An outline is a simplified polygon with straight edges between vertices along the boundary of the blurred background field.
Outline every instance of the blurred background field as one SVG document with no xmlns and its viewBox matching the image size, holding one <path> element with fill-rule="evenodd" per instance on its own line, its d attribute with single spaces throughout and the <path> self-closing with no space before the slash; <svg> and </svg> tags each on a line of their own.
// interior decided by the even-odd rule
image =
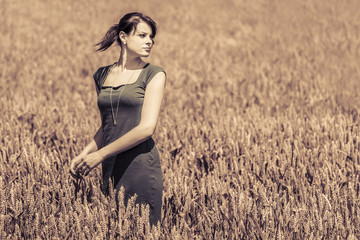
<svg viewBox="0 0 360 240">
<path fill-rule="evenodd" d="M 359 183 L 360 178 L 359 135 L 360 88 L 359 84 L 360 30 L 360 2 L 355 0 L 335 1 L 286 0 L 162 1 L 116 0 L 102 1 L 89 1 L 1 0 L 0 35 L 0 238 L 61 239 L 111 239 L 115 238 L 194 239 L 358 239 L 360 226 Z M 75 185 L 68 173 L 70 160 L 88 143 L 100 124 L 92 75 L 98 67 L 110 64 L 117 60 L 119 51 L 116 46 L 104 53 L 96 53 L 94 45 L 121 16 L 130 11 L 140 11 L 150 16 L 157 22 L 159 30 L 151 56 L 147 61 L 165 68 L 167 75 L 166 94 L 154 139 L 161 155 L 164 185 L 162 221 L 160 227 L 150 230 L 146 218 L 135 215 L 136 208 L 116 212 L 113 198 L 100 194 L 100 168 L 95 169 L 80 185 Z"/>
</svg>

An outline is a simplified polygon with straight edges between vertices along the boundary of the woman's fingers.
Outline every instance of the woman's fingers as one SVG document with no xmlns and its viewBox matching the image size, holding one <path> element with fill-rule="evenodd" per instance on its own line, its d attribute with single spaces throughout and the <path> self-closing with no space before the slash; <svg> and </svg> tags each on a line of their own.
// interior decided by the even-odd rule
<svg viewBox="0 0 360 240">
<path fill-rule="evenodd" d="M 92 153 L 84 156 L 74 161 L 73 173 L 77 173 L 79 175 L 87 176 L 92 169 L 96 166 L 97 166 L 99 161 L 98 157 L 99 158 L 98 154 L 94 153 Z"/>
<path fill-rule="evenodd" d="M 76 179 L 80 178 L 79 177 L 79 173 L 78 175 L 77 171 L 75 171 L 74 167 L 74 163 L 73 161 L 70 167 L 69 172 L 73 178 L 74 177 Z"/>
<path fill-rule="evenodd" d="M 86 172 L 88 173 L 90 171 L 90 167 L 85 160 L 81 162 L 78 167 L 78 172 L 81 173 L 81 174 L 86 176 L 87 175 Z"/>
<path fill-rule="evenodd" d="M 83 159 L 84 158 L 80 157 L 74 161 L 74 169 L 76 169 L 77 168 L 80 163 L 81 165 L 81 163 Z"/>
<path fill-rule="evenodd" d="M 82 172 L 83 170 L 86 166 L 86 161 L 85 160 L 81 162 L 77 167 L 77 171 Z"/>
<path fill-rule="evenodd" d="M 69 171 L 72 176 L 77 179 L 77 178 L 81 177 L 79 175 L 79 168 L 78 168 L 81 163 L 82 163 L 83 157 L 79 157 L 79 156 L 75 158 L 74 158 L 71 163 L 70 167 L 70 171 Z"/>
<path fill-rule="evenodd" d="M 86 164 L 84 168 L 83 174 L 86 176 L 88 175 L 93 168 L 94 167 L 89 166 L 91 165 Z"/>
</svg>

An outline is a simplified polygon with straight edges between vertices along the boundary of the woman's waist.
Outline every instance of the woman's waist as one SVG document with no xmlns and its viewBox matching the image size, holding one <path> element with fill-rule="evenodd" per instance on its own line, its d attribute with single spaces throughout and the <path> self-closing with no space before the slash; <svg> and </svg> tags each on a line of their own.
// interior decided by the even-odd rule
<svg viewBox="0 0 360 240">
<path fill-rule="evenodd" d="M 110 140 L 115 138 L 115 139 L 120 137 L 134 128 L 138 125 L 140 121 L 136 118 L 121 115 L 114 119 L 111 113 L 109 114 L 102 114 L 102 127 L 105 139 L 109 139 Z"/>
<path fill-rule="evenodd" d="M 125 152 L 135 151 L 141 153 L 143 153 L 151 151 L 155 148 L 156 148 L 156 146 L 155 142 L 152 137 L 150 137 L 144 141 L 125 151 L 119 154 L 127 153 Z M 118 139 L 114 139 L 106 141 L 106 139 L 104 139 L 104 142 L 103 147 L 107 146 L 108 145 L 117 140 Z"/>
</svg>

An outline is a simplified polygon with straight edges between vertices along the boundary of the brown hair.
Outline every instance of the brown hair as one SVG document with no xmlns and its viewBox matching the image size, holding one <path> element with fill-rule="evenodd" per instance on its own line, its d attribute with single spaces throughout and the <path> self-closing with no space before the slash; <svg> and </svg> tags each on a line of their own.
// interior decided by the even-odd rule
<svg viewBox="0 0 360 240">
<path fill-rule="evenodd" d="M 115 41 L 121 46 L 121 42 L 119 38 L 119 34 L 121 30 L 127 34 L 129 34 L 132 30 L 136 30 L 136 28 L 139 22 L 142 21 L 146 23 L 151 27 L 152 33 L 150 37 L 153 39 L 155 37 L 157 30 L 156 23 L 149 17 L 138 12 L 133 12 L 125 15 L 120 19 L 119 23 L 112 26 L 107 32 L 101 41 L 94 46 L 96 46 L 100 45 L 99 49 L 96 51 L 104 51 L 110 47 Z"/>
</svg>

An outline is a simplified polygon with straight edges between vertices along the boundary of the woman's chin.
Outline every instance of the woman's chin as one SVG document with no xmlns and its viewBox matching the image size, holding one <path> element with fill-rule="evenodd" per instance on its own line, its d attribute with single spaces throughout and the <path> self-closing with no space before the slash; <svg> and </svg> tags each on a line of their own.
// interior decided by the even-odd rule
<svg viewBox="0 0 360 240">
<path fill-rule="evenodd" d="M 141 54 L 140 57 L 145 57 L 145 58 L 150 56 L 150 54 L 148 53 L 146 54 Z"/>
</svg>

